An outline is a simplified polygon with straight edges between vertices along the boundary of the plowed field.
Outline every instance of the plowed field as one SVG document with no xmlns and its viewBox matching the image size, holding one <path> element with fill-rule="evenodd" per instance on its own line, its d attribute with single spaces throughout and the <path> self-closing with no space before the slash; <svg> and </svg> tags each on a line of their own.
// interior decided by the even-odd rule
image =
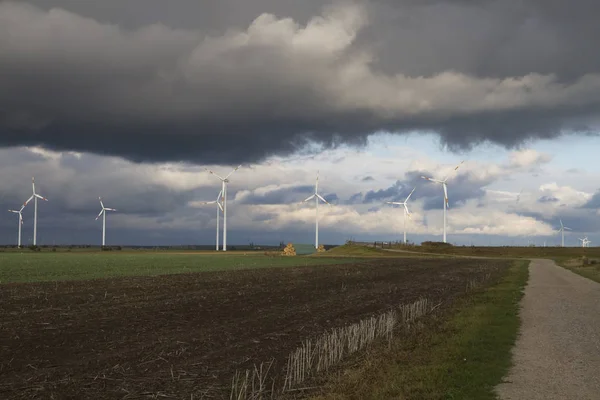
<svg viewBox="0 0 600 400">
<path fill-rule="evenodd" d="M 493 282 L 509 264 L 503 261 L 414 259 L 369 260 L 349 265 L 265 269 L 60 282 L 0 284 L 0 399 L 61 398 L 86 399 L 155 398 L 229 398 L 229 387 L 233 373 L 274 358 L 276 372 L 284 366 L 286 357 L 302 340 L 422 297 L 447 304 L 455 297 L 463 294 L 469 281 L 491 273 Z"/>
</svg>

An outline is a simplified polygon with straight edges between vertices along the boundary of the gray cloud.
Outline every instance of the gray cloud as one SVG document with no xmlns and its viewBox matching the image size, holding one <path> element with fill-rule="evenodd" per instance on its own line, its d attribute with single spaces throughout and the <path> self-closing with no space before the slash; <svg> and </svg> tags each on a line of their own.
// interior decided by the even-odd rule
<svg viewBox="0 0 600 400">
<path fill-rule="evenodd" d="M 416 130 L 435 131 L 452 150 L 489 141 L 512 147 L 532 138 L 553 138 L 568 130 L 588 134 L 597 126 L 600 103 L 600 57 L 596 50 L 600 27 L 594 20 L 600 9 L 596 1 L 581 0 L 576 8 L 559 0 L 499 1 L 374 1 L 363 7 L 347 5 L 330 8 L 325 3 L 259 0 L 215 2 L 180 2 L 177 9 L 156 1 L 104 1 L 101 6 L 87 1 L 33 1 L 43 9 L 24 3 L 0 2 L 0 82 L 0 146 L 33 145 L 121 156 L 136 161 L 186 161 L 223 164 L 259 160 L 271 154 L 291 154 L 313 140 L 328 149 L 343 143 L 361 145 L 369 134 L 382 130 L 400 133 Z"/>
<path fill-rule="evenodd" d="M 395 201 L 400 202 L 404 201 L 412 189 L 417 188 L 410 200 L 420 199 L 424 200 L 423 209 L 426 210 L 443 208 L 443 191 L 441 185 L 432 183 L 424 180 L 421 176 L 427 176 L 442 179 L 431 172 L 420 170 L 418 171 L 408 171 L 404 180 L 398 180 L 390 187 L 383 189 L 369 191 L 365 194 L 363 202 L 367 203 L 379 201 Z M 451 177 L 448 182 L 449 202 L 450 206 L 453 207 L 470 199 L 480 199 L 485 196 L 485 192 L 484 187 L 493 182 L 496 178 L 490 175 L 484 178 L 480 178 L 469 172 L 464 172 L 454 177 Z"/>
<path fill-rule="evenodd" d="M 588 202 L 581 206 L 581 208 L 588 209 L 600 209 L 600 191 L 597 191 Z"/>
<path fill-rule="evenodd" d="M 301 185 L 292 187 L 278 188 L 268 191 L 261 192 L 259 193 L 255 191 L 245 191 L 242 196 L 235 200 L 240 204 L 286 204 L 297 203 L 303 200 L 312 193 L 314 193 L 314 186 L 310 185 Z"/>
<path fill-rule="evenodd" d="M 549 203 L 557 202 L 561 201 L 557 198 L 553 196 L 541 196 L 537 201 L 537 202 L 542 203 Z"/>
</svg>

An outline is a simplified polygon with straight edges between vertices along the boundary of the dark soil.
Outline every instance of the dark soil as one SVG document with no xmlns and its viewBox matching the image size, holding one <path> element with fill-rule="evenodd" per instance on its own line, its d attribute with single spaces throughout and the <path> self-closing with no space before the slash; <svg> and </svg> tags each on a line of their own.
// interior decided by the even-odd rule
<svg viewBox="0 0 600 400">
<path fill-rule="evenodd" d="M 370 260 L 354 265 L 270 269 L 63 282 L 0 285 L 0 399 L 62 399 L 175 398 L 179 399 L 228 398 L 232 376 L 235 372 L 274 359 L 274 372 L 281 371 L 287 356 L 304 339 L 317 336 L 334 327 L 345 325 L 421 297 L 446 304 L 465 292 L 467 282 L 492 272 L 492 279 L 498 278 L 508 263 L 503 261 L 414 259 Z"/>
</svg>

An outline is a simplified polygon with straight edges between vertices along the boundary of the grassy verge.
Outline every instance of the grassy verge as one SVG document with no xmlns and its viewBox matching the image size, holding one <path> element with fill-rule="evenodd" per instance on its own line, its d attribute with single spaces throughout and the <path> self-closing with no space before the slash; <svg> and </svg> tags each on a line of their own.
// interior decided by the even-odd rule
<svg viewBox="0 0 600 400">
<path fill-rule="evenodd" d="M 353 259 L 345 258 L 285 257 L 270 257 L 258 255 L 220 254 L 215 255 L 177 254 L 142 252 L 137 254 L 133 253 L 27 253 L 0 253 L 0 283 L 48 281 L 79 280 L 125 276 L 151 276 L 183 273 L 261 268 L 306 266 L 350 263 Z"/>
<path fill-rule="evenodd" d="M 584 265 L 581 258 L 575 259 L 566 259 L 563 258 L 559 259 L 553 259 L 558 265 L 571 271 L 582 276 L 592 280 L 600 283 L 600 264 L 590 264 Z"/>
<path fill-rule="evenodd" d="M 528 261 L 516 261 L 499 284 L 480 292 L 476 292 L 460 300 L 449 310 L 426 321 L 423 326 L 393 340 L 389 347 L 382 348 L 369 353 L 355 366 L 344 370 L 332 377 L 324 387 L 323 394 L 313 397 L 314 400 L 356 399 L 495 399 L 494 388 L 506 374 L 511 364 L 511 349 L 515 342 L 519 326 L 518 309 L 523 290 L 528 278 Z"/>
</svg>

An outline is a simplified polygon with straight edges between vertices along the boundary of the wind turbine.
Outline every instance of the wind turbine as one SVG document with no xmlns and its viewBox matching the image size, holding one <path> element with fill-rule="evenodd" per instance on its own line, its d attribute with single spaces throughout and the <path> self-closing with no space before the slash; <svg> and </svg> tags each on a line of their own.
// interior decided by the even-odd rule
<svg viewBox="0 0 600 400">
<path fill-rule="evenodd" d="M 227 251 L 227 202 L 227 183 L 229 183 L 229 177 L 243 165 L 239 165 L 224 178 L 218 175 L 211 170 L 206 169 L 210 174 L 214 175 L 222 181 L 222 188 L 221 193 L 223 205 L 222 204 L 223 210 L 223 251 Z"/>
<path fill-rule="evenodd" d="M 406 219 L 407 215 L 410 219 L 410 213 L 407 207 L 407 203 L 409 199 L 415 190 L 417 188 L 413 188 L 413 189 L 407 197 L 404 202 L 387 202 L 387 204 L 400 205 L 404 206 L 404 244 L 408 243 L 407 242 L 406 231 Z"/>
<path fill-rule="evenodd" d="M 26 206 L 33 198 L 34 202 L 34 228 L 33 241 L 33 245 L 36 246 L 37 240 L 37 202 L 38 198 L 45 201 L 49 201 L 46 198 L 40 195 L 35 192 L 35 184 L 34 177 L 32 177 L 32 185 L 33 193 L 31 197 L 25 202 L 23 206 Z"/>
<path fill-rule="evenodd" d="M 561 233 L 561 247 L 565 247 L 564 244 L 564 233 L 565 229 L 567 230 L 571 230 L 573 229 L 564 226 L 561 219 L 559 219 L 561 227 L 560 228 L 558 231 Z"/>
<path fill-rule="evenodd" d="M 101 216 L 103 217 L 102 234 L 102 247 L 106 246 L 105 245 L 105 237 L 106 217 L 106 211 L 117 211 L 116 209 L 110 208 L 106 208 L 103 203 L 100 196 L 99 196 L 99 200 L 102 208 L 95 220 L 97 220 Z"/>
<path fill-rule="evenodd" d="M 224 208 L 222 204 L 222 191 L 220 191 L 215 201 L 204 202 L 200 203 L 206 205 L 209 204 L 217 204 L 217 212 L 216 219 L 217 223 L 216 228 L 216 251 L 220 250 L 219 249 L 219 225 L 220 215 L 219 211 L 223 212 Z"/>
<path fill-rule="evenodd" d="M 315 187 L 315 193 L 303 201 L 303 203 L 308 201 L 314 198 L 315 200 L 316 219 L 315 221 L 316 225 L 315 242 L 315 248 L 318 249 L 318 209 L 319 199 L 330 206 L 332 205 L 324 199 L 319 193 L 318 195 L 318 179 L 319 173 L 317 170 L 317 175 Z"/>
<path fill-rule="evenodd" d="M 443 224 L 443 242 L 446 243 L 446 210 L 449 205 L 448 200 L 447 185 L 446 183 L 449 177 L 449 174 L 445 179 L 441 180 L 431 178 L 422 176 L 422 178 L 430 181 L 436 183 L 442 184 L 444 193 L 444 203 Z M 454 169 L 455 172 L 464 162 L 464 159 Z"/>
<path fill-rule="evenodd" d="M 8 210 L 9 212 L 16 213 L 19 215 L 18 237 L 18 248 L 21 248 L 21 234 L 23 221 L 22 212 L 25 207 L 25 205 L 22 205 L 20 209 L 18 211 L 14 210 Z"/>
<path fill-rule="evenodd" d="M 588 244 L 591 243 L 588 239 L 587 236 L 583 238 L 579 238 L 578 241 L 579 239 L 582 243 L 582 247 L 588 247 Z"/>
</svg>

